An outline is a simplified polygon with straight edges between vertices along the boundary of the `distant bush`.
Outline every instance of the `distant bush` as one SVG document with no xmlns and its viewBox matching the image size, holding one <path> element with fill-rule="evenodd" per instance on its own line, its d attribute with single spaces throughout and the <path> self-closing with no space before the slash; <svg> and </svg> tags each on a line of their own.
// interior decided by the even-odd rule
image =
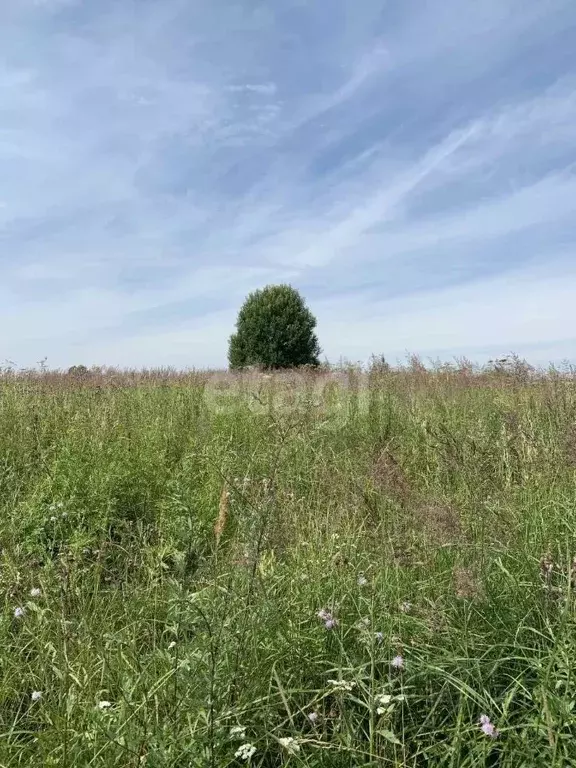
<svg viewBox="0 0 576 768">
<path fill-rule="evenodd" d="M 267 369 L 291 368 L 307 365 L 318 366 L 320 350 L 314 330 L 316 326 L 316 319 L 307 307 L 299 292 L 288 285 L 275 285 L 250 293 L 240 310 L 236 326 L 237 330 L 229 339 L 229 363 L 231 368 L 236 369 L 252 366 Z"/>
<path fill-rule="evenodd" d="M 73 365 L 67 370 L 68 375 L 78 377 L 82 377 L 87 375 L 89 371 L 87 367 L 83 365 Z"/>
</svg>

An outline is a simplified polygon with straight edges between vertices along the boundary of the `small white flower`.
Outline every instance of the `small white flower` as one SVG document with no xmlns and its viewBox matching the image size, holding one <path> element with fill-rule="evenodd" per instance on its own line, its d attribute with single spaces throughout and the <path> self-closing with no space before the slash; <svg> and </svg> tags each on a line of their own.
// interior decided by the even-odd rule
<svg viewBox="0 0 576 768">
<path fill-rule="evenodd" d="M 50 521 L 52 522 L 56 522 L 57 518 L 57 517 L 53 515 L 50 517 Z"/>
<path fill-rule="evenodd" d="M 168 650 L 172 650 L 176 645 L 176 641 L 171 641 L 168 646 Z"/>
<path fill-rule="evenodd" d="M 246 743 L 241 745 L 235 753 L 235 757 L 245 761 L 249 761 L 256 751 L 256 747 L 250 743 Z"/>
<path fill-rule="evenodd" d="M 31 698 L 33 702 L 35 702 L 39 701 L 42 697 L 42 692 L 40 691 L 33 691 L 31 695 Z"/>
<path fill-rule="evenodd" d="M 18 607 L 14 609 L 14 616 L 16 619 L 20 619 L 24 617 L 26 612 L 24 607 Z"/>
<path fill-rule="evenodd" d="M 329 679 L 327 682 L 335 689 L 338 690 L 350 692 L 356 685 L 355 681 L 350 681 Z"/>
<path fill-rule="evenodd" d="M 368 581 L 365 576 L 362 573 L 358 576 L 357 583 L 360 587 L 365 587 L 368 583 Z"/>
<path fill-rule="evenodd" d="M 381 706 L 387 706 L 392 700 L 392 696 L 389 694 L 380 694 L 375 697 L 375 701 Z"/>
<path fill-rule="evenodd" d="M 402 656 L 401 655 L 397 655 L 392 659 L 391 664 L 393 668 L 399 669 L 403 669 L 404 667 L 404 660 Z"/>
<path fill-rule="evenodd" d="M 386 713 L 387 713 L 388 709 L 384 707 L 377 707 L 376 712 L 378 715 L 382 715 Z"/>
<path fill-rule="evenodd" d="M 41 591 L 40 589 L 35 587 L 30 590 L 30 595 L 33 599 L 34 598 L 40 597 L 41 593 Z"/>
<path fill-rule="evenodd" d="M 235 738 L 244 739 L 246 736 L 246 731 L 245 727 L 239 725 L 235 725 L 230 730 L 230 737 Z"/>
<path fill-rule="evenodd" d="M 279 739 L 279 744 L 286 749 L 288 753 L 293 754 L 297 754 L 300 750 L 300 746 L 296 740 L 292 737 L 283 737 Z"/>
<path fill-rule="evenodd" d="M 319 717 L 319 713 L 315 711 L 311 711 L 307 716 L 309 721 L 313 724 L 314 724 L 318 721 Z"/>
<path fill-rule="evenodd" d="M 102 710 L 108 709 L 112 706 L 111 702 L 106 700 L 101 700 L 98 704 L 98 708 Z"/>
</svg>

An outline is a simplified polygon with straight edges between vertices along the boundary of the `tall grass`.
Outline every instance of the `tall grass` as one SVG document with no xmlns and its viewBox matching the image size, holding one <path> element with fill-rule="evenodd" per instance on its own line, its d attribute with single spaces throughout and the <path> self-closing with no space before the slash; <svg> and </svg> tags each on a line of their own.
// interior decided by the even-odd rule
<svg viewBox="0 0 576 768">
<path fill-rule="evenodd" d="M 478 372 L 468 367 L 427 371 L 414 361 L 410 369 L 394 370 L 375 365 L 368 376 L 352 369 L 334 373 L 257 375 L 94 372 L 77 374 L 5 374 L 0 382 L 0 526 L 2 609 L 0 613 L 0 766 L 8 766 L 256 766 L 576 766 L 576 611 L 576 384 L 572 375 L 536 374 L 521 367 Z"/>
</svg>

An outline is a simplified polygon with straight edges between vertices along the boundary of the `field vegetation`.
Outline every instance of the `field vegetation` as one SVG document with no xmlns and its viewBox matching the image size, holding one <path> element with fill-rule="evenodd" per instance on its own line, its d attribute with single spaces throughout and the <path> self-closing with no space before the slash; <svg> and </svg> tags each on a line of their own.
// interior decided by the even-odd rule
<svg viewBox="0 0 576 768">
<path fill-rule="evenodd" d="M 576 376 L 573 370 L 533 371 L 516 359 L 479 370 L 466 363 L 426 369 L 416 361 L 395 370 L 376 360 L 368 372 L 351 367 L 265 374 L 149 371 L 4 372 L 0 379 L 0 643 L 0 766 L 192 768 L 246 765 L 349 768 L 353 766 L 576 767 Z"/>
</svg>

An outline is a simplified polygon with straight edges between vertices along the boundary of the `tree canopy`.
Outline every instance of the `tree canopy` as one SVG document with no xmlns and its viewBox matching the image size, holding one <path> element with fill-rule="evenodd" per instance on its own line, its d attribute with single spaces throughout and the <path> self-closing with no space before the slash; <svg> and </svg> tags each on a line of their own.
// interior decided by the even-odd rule
<svg viewBox="0 0 576 768">
<path fill-rule="evenodd" d="M 298 291 L 291 286 L 282 284 L 268 286 L 250 293 L 239 311 L 235 332 L 229 339 L 229 366 L 234 369 L 250 366 L 255 366 L 270 369 L 288 368 L 306 365 L 318 365 L 320 350 L 315 332 L 316 320 Z"/>
</svg>

